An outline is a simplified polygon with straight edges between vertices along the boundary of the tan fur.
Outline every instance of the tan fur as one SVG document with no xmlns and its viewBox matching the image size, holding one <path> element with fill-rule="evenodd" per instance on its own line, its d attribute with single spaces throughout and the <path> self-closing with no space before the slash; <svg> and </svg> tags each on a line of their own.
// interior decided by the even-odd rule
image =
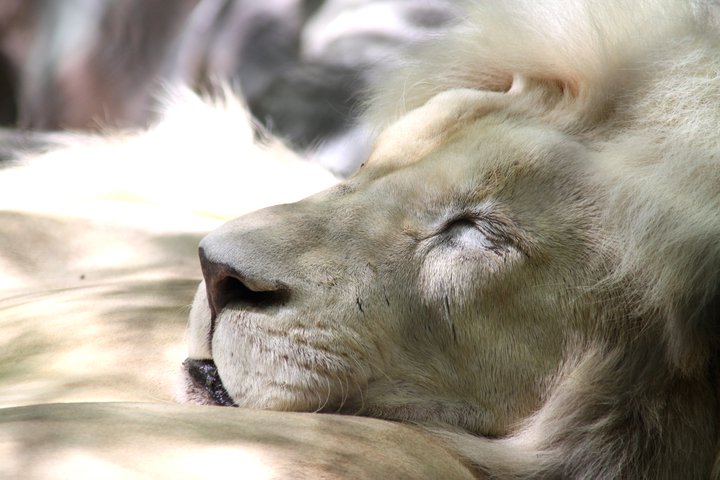
<svg viewBox="0 0 720 480">
<path fill-rule="evenodd" d="M 711 5 L 660 0 L 617 2 L 472 2 L 466 19 L 387 78 L 368 113 L 382 132 L 366 166 L 342 185 L 297 203 L 264 210 L 226 224 L 201 242 L 205 280 L 198 293 L 190 321 L 195 357 L 214 360 L 227 393 L 240 406 L 272 409 L 354 413 L 423 424 L 437 433 L 483 475 L 500 478 L 717 478 L 720 255 L 720 56 Z M 201 387 L 189 383 L 187 395 L 196 400 L 205 398 Z"/>
<path fill-rule="evenodd" d="M 109 478 L 146 480 L 151 479 L 165 480 L 231 477 L 252 480 L 316 479 L 339 480 L 378 478 L 471 480 L 473 476 L 458 460 L 426 433 L 409 426 L 373 419 L 341 416 L 210 408 L 174 404 L 126 403 L 68 403 L 37 405 L 0 410 L 0 431 L 3 440 L 0 444 L 0 475 L 6 480 L 54 480 L 60 478 L 86 479 Z"/>
</svg>

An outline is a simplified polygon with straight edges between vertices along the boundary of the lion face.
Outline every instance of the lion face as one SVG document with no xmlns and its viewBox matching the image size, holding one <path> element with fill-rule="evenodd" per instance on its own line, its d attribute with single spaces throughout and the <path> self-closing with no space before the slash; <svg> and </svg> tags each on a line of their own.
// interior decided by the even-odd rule
<svg viewBox="0 0 720 480">
<path fill-rule="evenodd" d="M 603 272 L 595 218 L 600 198 L 591 198 L 593 176 L 585 147 L 546 126 L 519 120 L 504 105 L 504 94 L 458 90 L 443 93 L 389 127 L 380 137 L 368 163 L 347 182 L 297 203 L 272 207 L 232 221 L 205 238 L 199 247 L 205 279 L 197 294 L 191 314 L 187 397 L 190 401 L 282 410 L 345 412 L 392 419 L 451 424 L 484 435 L 502 435 L 537 408 L 571 348 L 598 327 L 591 320 L 601 299 L 587 297 Z"/>
</svg>

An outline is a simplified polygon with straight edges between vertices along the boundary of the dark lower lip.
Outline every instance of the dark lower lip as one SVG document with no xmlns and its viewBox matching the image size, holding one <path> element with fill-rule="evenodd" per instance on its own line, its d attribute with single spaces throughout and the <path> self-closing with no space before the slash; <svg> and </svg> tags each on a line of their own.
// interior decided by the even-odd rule
<svg viewBox="0 0 720 480">
<path fill-rule="evenodd" d="M 210 398 L 219 406 L 230 406 L 237 407 L 237 406 L 224 387 L 218 373 L 217 368 L 212 360 L 200 360 L 187 358 L 183 363 L 183 365 L 195 385 L 206 392 Z"/>
</svg>

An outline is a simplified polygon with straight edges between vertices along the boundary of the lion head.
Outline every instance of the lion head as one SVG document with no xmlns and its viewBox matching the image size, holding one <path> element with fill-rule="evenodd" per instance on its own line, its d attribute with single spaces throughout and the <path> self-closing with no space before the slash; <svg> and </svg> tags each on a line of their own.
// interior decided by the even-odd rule
<svg viewBox="0 0 720 480">
<path fill-rule="evenodd" d="M 720 267 L 720 145 L 717 106 L 697 98 L 720 98 L 714 38 L 697 26 L 650 33 L 616 28 L 617 17 L 597 6 L 615 32 L 623 31 L 635 49 L 581 43 L 550 52 L 546 37 L 531 41 L 538 31 L 530 3 L 526 18 L 510 8 L 501 28 L 488 31 L 536 47 L 511 58 L 493 41 L 479 39 L 488 29 L 463 30 L 443 45 L 465 55 L 463 71 L 453 70 L 437 46 L 423 54 L 430 67 L 413 66 L 409 73 L 432 81 L 389 84 L 385 99 L 402 96 L 403 108 L 382 107 L 384 127 L 366 164 L 345 183 L 296 203 L 272 207 L 232 221 L 206 237 L 199 246 L 204 279 L 190 314 L 190 357 L 185 363 L 188 399 L 195 402 L 267 409 L 349 413 L 417 423 L 431 427 L 480 471 L 496 476 L 706 478 L 712 468 L 718 436 L 717 356 Z M 598 34 L 598 16 L 576 17 L 555 13 L 557 18 Z M 485 70 L 469 85 L 475 57 L 484 62 Z M 550 36 L 579 35 L 580 27 L 553 30 Z M 498 13 L 477 5 L 482 17 L 497 21 Z M 649 19 L 637 14 L 626 25 L 636 26 Z"/>
</svg>

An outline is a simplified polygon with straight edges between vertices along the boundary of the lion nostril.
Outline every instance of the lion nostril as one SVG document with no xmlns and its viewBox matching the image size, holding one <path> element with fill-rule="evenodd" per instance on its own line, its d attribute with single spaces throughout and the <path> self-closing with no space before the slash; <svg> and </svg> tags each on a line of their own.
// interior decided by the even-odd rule
<svg viewBox="0 0 720 480">
<path fill-rule="evenodd" d="M 289 288 L 280 282 L 268 281 L 250 276 L 226 264 L 209 260 L 201 247 L 199 254 L 211 311 L 213 318 L 230 303 L 239 303 L 246 307 L 263 308 L 282 304 L 286 302 L 289 296 Z"/>
<path fill-rule="evenodd" d="M 287 289 L 279 285 L 274 285 L 267 287 L 255 287 L 257 290 L 250 287 L 240 279 L 234 276 L 229 275 L 216 282 L 214 296 L 217 303 L 221 304 L 221 308 L 232 302 L 239 302 L 247 305 L 260 306 L 269 306 L 284 303 L 287 299 Z"/>
</svg>

